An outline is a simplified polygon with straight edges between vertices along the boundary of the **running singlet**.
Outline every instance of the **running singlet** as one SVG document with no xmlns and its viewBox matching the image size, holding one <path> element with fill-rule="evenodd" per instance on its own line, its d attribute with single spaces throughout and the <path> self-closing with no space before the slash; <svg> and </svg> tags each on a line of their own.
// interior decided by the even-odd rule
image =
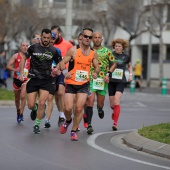
<svg viewBox="0 0 170 170">
<path fill-rule="evenodd" d="M 58 43 L 54 44 L 54 47 L 59 49 L 61 52 L 61 56 L 64 57 L 69 49 L 72 47 L 72 44 L 61 37 L 60 38 L 60 39 Z M 66 64 L 66 68 L 68 68 L 68 64 Z"/>
<path fill-rule="evenodd" d="M 101 47 L 103 48 L 96 50 L 99 64 L 100 70 L 99 75 L 98 73 L 98 78 L 99 78 L 103 79 L 107 72 L 109 68 L 109 62 L 114 62 L 114 57 L 111 50 L 105 47 Z M 91 66 L 90 73 L 91 76 L 90 77 L 92 80 L 92 73 L 94 72 L 94 68 L 95 67 Z"/>
<path fill-rule="evenodd" d="M 84 56 L 82 53 L 80 48 L 79 47 L 76 51 L 76 53 L 75 57 L 73 61 L 69 63 L 69 67 L 68 70 L 72 77 L 69 79 L 65 79 L 65 83 L 67 84 L 78 85 L 82 85 L 88 82 L 89 81 L 90 67 L 91 64 L 94 57 L 94 51 L 92 50 L 90 50 L 90 54 L 88 56 Z"/>
<path fill-rule="evenodd" d="M 94 73 L 94 68 L 91 64 L 90 73 L 90 81 L 93 81 L 93 88 L 96 89 L 96 88 L 102 90 L 104 87 L 104 77 L 106 74 L 109 68 L 109 62 L 114 62 L 114 57 L 111 50 L 105 47 L 103 47 L 101 48 L 97 50 L 96 49 L 99 64 L 100 70 L 99 74 L 98 75 L 97 79 L 93 79 L 92 76 L 93 71 Z"/>
<path fill-rule="evenodd" d="M 24 80 L 27 80 L 28 78 L 28 74 L 30 67 L 30 58 L 26 60 L 24 68 Z M 14 67 L 15 69 L 19 68 L 20 64 L 20 63 L 22 59 L 21 55 L 18 53 L 17 58 L 14 63 Z M 17 72 L 14 72 L 14 74 L 13 78 L 19 79 L 17 78 L 19 78 L 19 74 L 18 76 Z"/>
<path fill-rule="evenodd" d="M 57 65 L 58 64 L 60 60 L 60 57 L 58 53 L 54 47 L 53 46 L 45 47 L 41 46 L 40 43 L 38 43 L 30 46 L 27 51 L 26 56 L 28 59 L 31 55 L 30 66 L 29 76 L 30 78 L 47 79 L 45 80 L 50 79 L 52 68 L 51 69 L 53 59 Z"/>
<path fill-rule="evenodd" d="M 125 83 L 127 81 L 125 75 L 126 63 L 127 65 L 130 61 L 130 59 L 125 53 L 119 54 L 118 54 L 114 52 L 113 51 L 113 55 L 115 56 L 115 61 L 117 64 L 116 68 L 112 74 L 112 77 L 110 79 L 111 82 L 118 82 Z M 112 65 L 112 63 L 109 63 L 109 67 L 113 66 Z"/>
<path fill-rule="evenodd" d="M 64 39 L 61 39 L 63 40 L 58 43 L 53 45 L 55 46 L 53 47 L 60 49 L 62 57 L 64 57 L 69 49 L 72 47 L 72 44 Z"/>
</svg>

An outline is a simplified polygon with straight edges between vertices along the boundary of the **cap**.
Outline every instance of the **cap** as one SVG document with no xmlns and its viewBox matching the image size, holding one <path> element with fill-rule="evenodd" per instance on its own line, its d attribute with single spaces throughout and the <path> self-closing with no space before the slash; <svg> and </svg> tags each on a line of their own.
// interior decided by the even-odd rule
<svg viewBox="0 0 170 170">
<path fill-rule="evenodd" d="M 136 62 L 139 63 L 140 63 L 140 59 L 136 59 Z"/>
<path fill-rule="evenodd" d="M 51 38 L 56 38 L 56 35 L 53 31 L 51 36 L 53 37 Z"/>
</svg>

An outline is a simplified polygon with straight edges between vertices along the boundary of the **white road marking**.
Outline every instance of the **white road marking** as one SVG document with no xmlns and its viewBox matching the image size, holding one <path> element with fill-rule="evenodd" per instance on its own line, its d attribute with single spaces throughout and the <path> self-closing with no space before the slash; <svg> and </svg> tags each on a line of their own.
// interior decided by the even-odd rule
<svg viewBox="0 0 170 170">
<path fill-rule="evenodd" d="M 87 139 L 87 141 L 88 145 L 89 145 L 96 149 L 109 154 L 115 156 L 119 157 L 120 158 L 121 158 L 135 162 L 143 164 L 152 166 L 156 167 L 170 170 L 170 167 L 158 165 L 159 164 L 154 164 L 149 162 L 143 161 L 137 159 L 131 158 L 115 153 L 105 149 L 97 145 L 96 145 L 95 141 L 97 137 L 103 134 L 112 133 L 114 132 L 104 132 L 102 133 L 98 133 L 91 136 Z M 133 129 L 129 130 L 123 130 L 118 132 L 125 132 L 135 130 Z"/>
</svg>

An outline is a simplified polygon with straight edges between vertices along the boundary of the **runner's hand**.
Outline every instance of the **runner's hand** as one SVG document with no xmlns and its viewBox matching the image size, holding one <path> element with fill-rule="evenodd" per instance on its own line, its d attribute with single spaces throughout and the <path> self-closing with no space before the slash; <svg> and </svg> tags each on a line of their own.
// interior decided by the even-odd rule
<svg viewBox="0 0 170 170">
<path fill-rule="evenodd" d="M 104 78 L 104 81 L 107 83 L 109 83 L 109 76 L 106 75 Z"/>
<path fill-rule="evenodd" d="M 70 79 L 72 76 L 68 71 L 66 74 L 65 72 L 65 77 L 66 79 Z"/>
<path fill-rule="evenodd" d="M 53 68 L 51 73 L 52 77 L 56 77 L 54 76 L 59 75 L 61 74 L 61 71 L 56 68 Z"/>
<path fill-rule="evenodd" d="M 93 72 L 92 75 L 93 79 L 96 79 L 98 75 L 96 74 L 98 73 Z"/>
<path fill-rule="evenodd" d="M 19 80 L 23 82 L 24 80 L 24 78 L 23 73 L 20 73 Z"/>
</svg>

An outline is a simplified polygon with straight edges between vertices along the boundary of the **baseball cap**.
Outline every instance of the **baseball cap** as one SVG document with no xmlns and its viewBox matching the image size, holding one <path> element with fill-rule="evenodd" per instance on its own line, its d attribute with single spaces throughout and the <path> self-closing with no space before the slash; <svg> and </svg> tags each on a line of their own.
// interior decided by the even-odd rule
<svg viewBox="0 0 170 170">
<path fill-rule="evenodd" d="M 51 36 L 53 37 L 51 38 L 56 38 L 56 35 L 53 31 Z"/>
</svg>

